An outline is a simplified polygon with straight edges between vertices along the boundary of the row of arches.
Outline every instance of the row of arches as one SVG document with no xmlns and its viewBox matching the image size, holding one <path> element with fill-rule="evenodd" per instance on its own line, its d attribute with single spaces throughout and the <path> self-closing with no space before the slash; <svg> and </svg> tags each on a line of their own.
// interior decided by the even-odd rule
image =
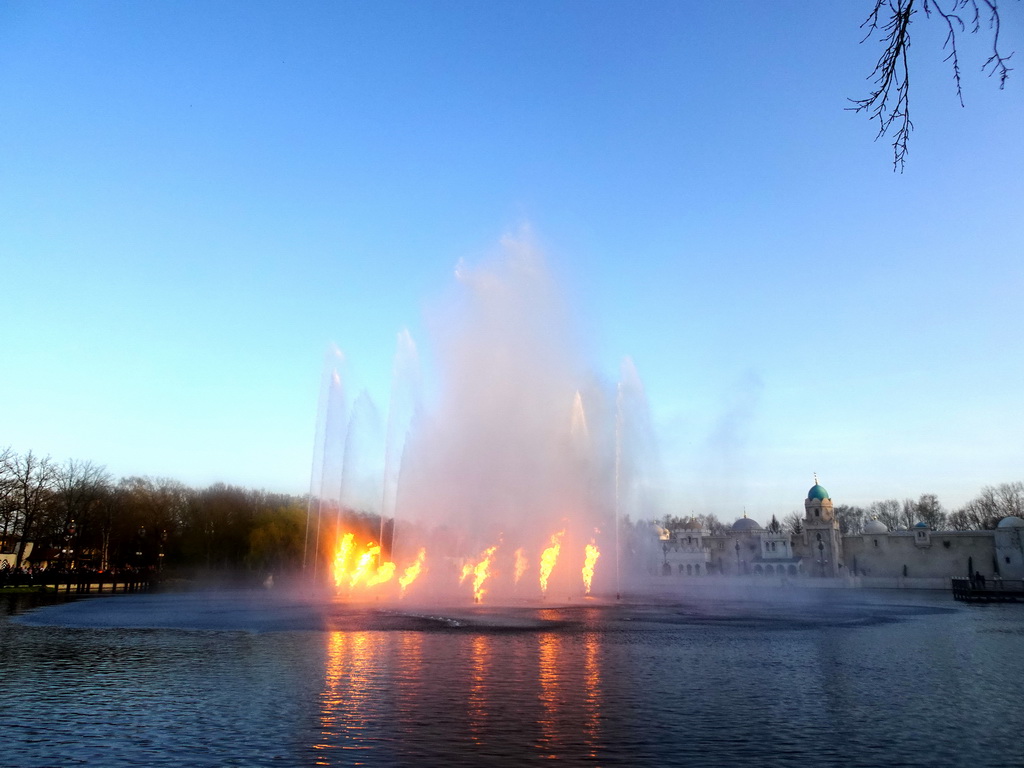
<svg viewBox="0 0 1024 768">
<path fill-rule="evenodd" d="M 774 565 L 770 564 L 765 565 L 757 564 L 754 569 L 755 574 L 768 576 L 779 575 L 789 575 L 794 576 L 799 574 L 799 570 L 798 565 L 792 564 L 787 565 L 783 564 Z"/>
</svg>

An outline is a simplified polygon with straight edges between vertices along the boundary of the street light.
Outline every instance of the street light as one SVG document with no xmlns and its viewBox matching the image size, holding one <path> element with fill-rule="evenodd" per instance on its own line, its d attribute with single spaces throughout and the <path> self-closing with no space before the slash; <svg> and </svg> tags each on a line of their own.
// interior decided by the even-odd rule
<svg viewBox="0 0 1024 768">
<path fill-rule="evenodd" d="M 735 545 L 737 564 L 737 574 L 740 574 L 741 571 L 740 566 L 740 545 L 739 541 L 736 541 Z"/>
<path fill-rule="evenodd" d="M 73 565 L 73 553 L 72 542 L 76 532 L 76 522 L 72 519 L 67 524 L 63 538 L 64 540 L 64 549 L 62 554 L 64 561 L 64 567 L 70 569 Z"/>
<path fill-rule="evenodd" d="M 137 531 L 138 539 L 137 549 L 135 553 L 138 565 L 141 569 L 143 562 L 143 541 L 146 534 L 146 530 L 145 526 L 140 526 Z"/>
</svg>

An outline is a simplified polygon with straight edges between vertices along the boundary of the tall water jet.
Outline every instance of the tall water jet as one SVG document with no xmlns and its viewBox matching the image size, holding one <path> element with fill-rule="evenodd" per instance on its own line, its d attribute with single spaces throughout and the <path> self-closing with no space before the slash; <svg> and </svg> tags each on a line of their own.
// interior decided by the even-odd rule
<svg viewBox="0 0 1024 768">
<path fill-rule="evenodd" d="M 419 370 L 417 349 L 414 340 L 406 328 L 398 334 L 392 370 L 392 376 L 385 437 L 385 444 L 380 522 L 380 541 L 385 554 L 389 556 L 393 551 L 395 531 L 398 523 L 397 506 L 399 471 L 406 438 L 415 414 L 419 408 Z M 385 536 L 385 523 L 389 518 L 392 522 L 390 536 Z"/>
<path fill-rule="evenodd" d="M 325 374 L 318 413 L 313 466 L 311 470 L 311 490 L 308 504 L 303 563 L 304 571 L 312 560 L 311 574 L 314 581 L 318 575 L 318 565 L 322 557 L 321 546 L 322 522 L 335 518 L 341 508 L 341 473 L 344 451 L 344 434 L 347 427 L 347 412 L 340 368 L 345 359 L 337 347 L 332 346 L 328 351 L 325 363 Z"/>
<path fill-rule="evenodd" d="M 614 393 L 587 372 L 567 309 L 537 250 L 526 241 L 505 239 L 501 257 L 479 268 L 458 265 L 453 299 L 429 315 L 436 386 L 429 402 L 418 399 L 416 348 L 407 332 L 399 336 L 382 446 L 379 450 L 363 425 L 375 410 L 362 395 L 349 409 L 339 503 L 348 516 L 379 506 L 376 536 L 377 567 L 403 576 L 389 581 L 395 599 L 426 599 L 471 594 L 464 585 L 470 576 L 474 600 L 583 595 L 595 588 L 619 588 L 619 576 L 600 564 L 595 552 L 617 550 L 619 519 L 636 475 L 627 456 L 635 442 L 630 436 L 638 379 L 624 375 Z M 379 458 L 374 503 L 355 491 L 354 468 L 361 465 L 360 452 L 370 450 Z"/>
</svg>

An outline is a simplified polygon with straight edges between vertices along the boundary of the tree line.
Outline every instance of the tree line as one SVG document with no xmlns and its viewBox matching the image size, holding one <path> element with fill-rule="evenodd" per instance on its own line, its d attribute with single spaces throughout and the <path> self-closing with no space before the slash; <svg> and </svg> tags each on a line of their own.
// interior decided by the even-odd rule
<svg viewBox="0 0 1024 768">
<path fill-rule="evenodd" d="M 61 464 L 32 452 L 22 453 L 0 448 L 0 553 L 16 554 L 15 568 L 22 566 L 27 543 L 34 545 L 29 560 L 67 567 L 91 567 L 100 570 L 123 567 L 217 569 L 240 569 L 277 572 L 302 568 L 305 545 L 308 498 L 248 489 L 218 483 L 202 489 L 191 488 L 175 480 L 134 476 L 115 480 L 104 468 L 88 461 L 69 460 Z"/>
<path fill-rule="evenodd" d="M 955 531 L 994 529 L 1000 520 L 1008 516 L 1024 516 L 1024 483 L 1019 481 L 984 487 L 979 495 L 958 509 L 951 511 L 945 509 L 935 494 L 923 494 L 917 499 L 890 499 L 874 502 L 866 507 L 837 505 L 834 510 L 843 535 L 857 535 L 863 532 L 864 527 L 871 519 L 877 519 L 891 530 L 909 529 L 919 522 L 923 522 L 936 531 L 950 530 Z"/>
<path fill-rule="evenodd" d="M 890 499 L 873 502 L 866 507 L 847 505 L 835 505 L 834 512 L 842 535 L 860 535 L 869 521 L 876 518 L 891 530 L 909 529 L 919 522 L 924 522 L 935 531 L 949 530 L 958 531 L 993 529 L 1003 517 L 1014 516 L 1024 517 L 1024 482 L 1017 481 L 983 488 L 979 495 L 955 511 L 947 511 L 934 493 L 923 494 L 917 499 Z M 721 521 L 713 514 L 700 514 L 687 517 L 667 515 L 659 523 L 669 530 L 681 529 L 688 520 L 694 519 L 712 535 L 724 535 L 732 526 Z M 780 522 L 773 516 L 768 528 L 774 530 L 777 525 L 797 535 L 803 531 L 804 513 L 795 511 L 784 516 Z"/>
</svg>

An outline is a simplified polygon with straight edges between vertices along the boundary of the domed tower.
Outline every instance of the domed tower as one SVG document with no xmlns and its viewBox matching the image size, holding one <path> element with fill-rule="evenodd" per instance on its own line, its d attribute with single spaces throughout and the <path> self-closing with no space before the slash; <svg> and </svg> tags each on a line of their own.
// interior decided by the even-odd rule
<svg viewBox="0 0 1024 768">
<path fill-rule="evenodd" d="M 804 524 L 807 553 L 811 562 L 807 572 L 819 576 L 834 577 L 843 574 L 842 551 L 839 525 L 834 515 L 833 503 L 826 489 L 819 484 L 816 473 L 814 477 L 815 484 L 809 489 L 805 503 L 805 519 Z"/>
<path fill-rule="evenodd" d="M 834 521 L 834 515 L 833 504 L 826 489 L 819 484 L 816 472 L 814 476 L 815 484 L 809 489 L 805 504 L 805 516 L 807 524 L 813 521 Z"/>
</svg>

